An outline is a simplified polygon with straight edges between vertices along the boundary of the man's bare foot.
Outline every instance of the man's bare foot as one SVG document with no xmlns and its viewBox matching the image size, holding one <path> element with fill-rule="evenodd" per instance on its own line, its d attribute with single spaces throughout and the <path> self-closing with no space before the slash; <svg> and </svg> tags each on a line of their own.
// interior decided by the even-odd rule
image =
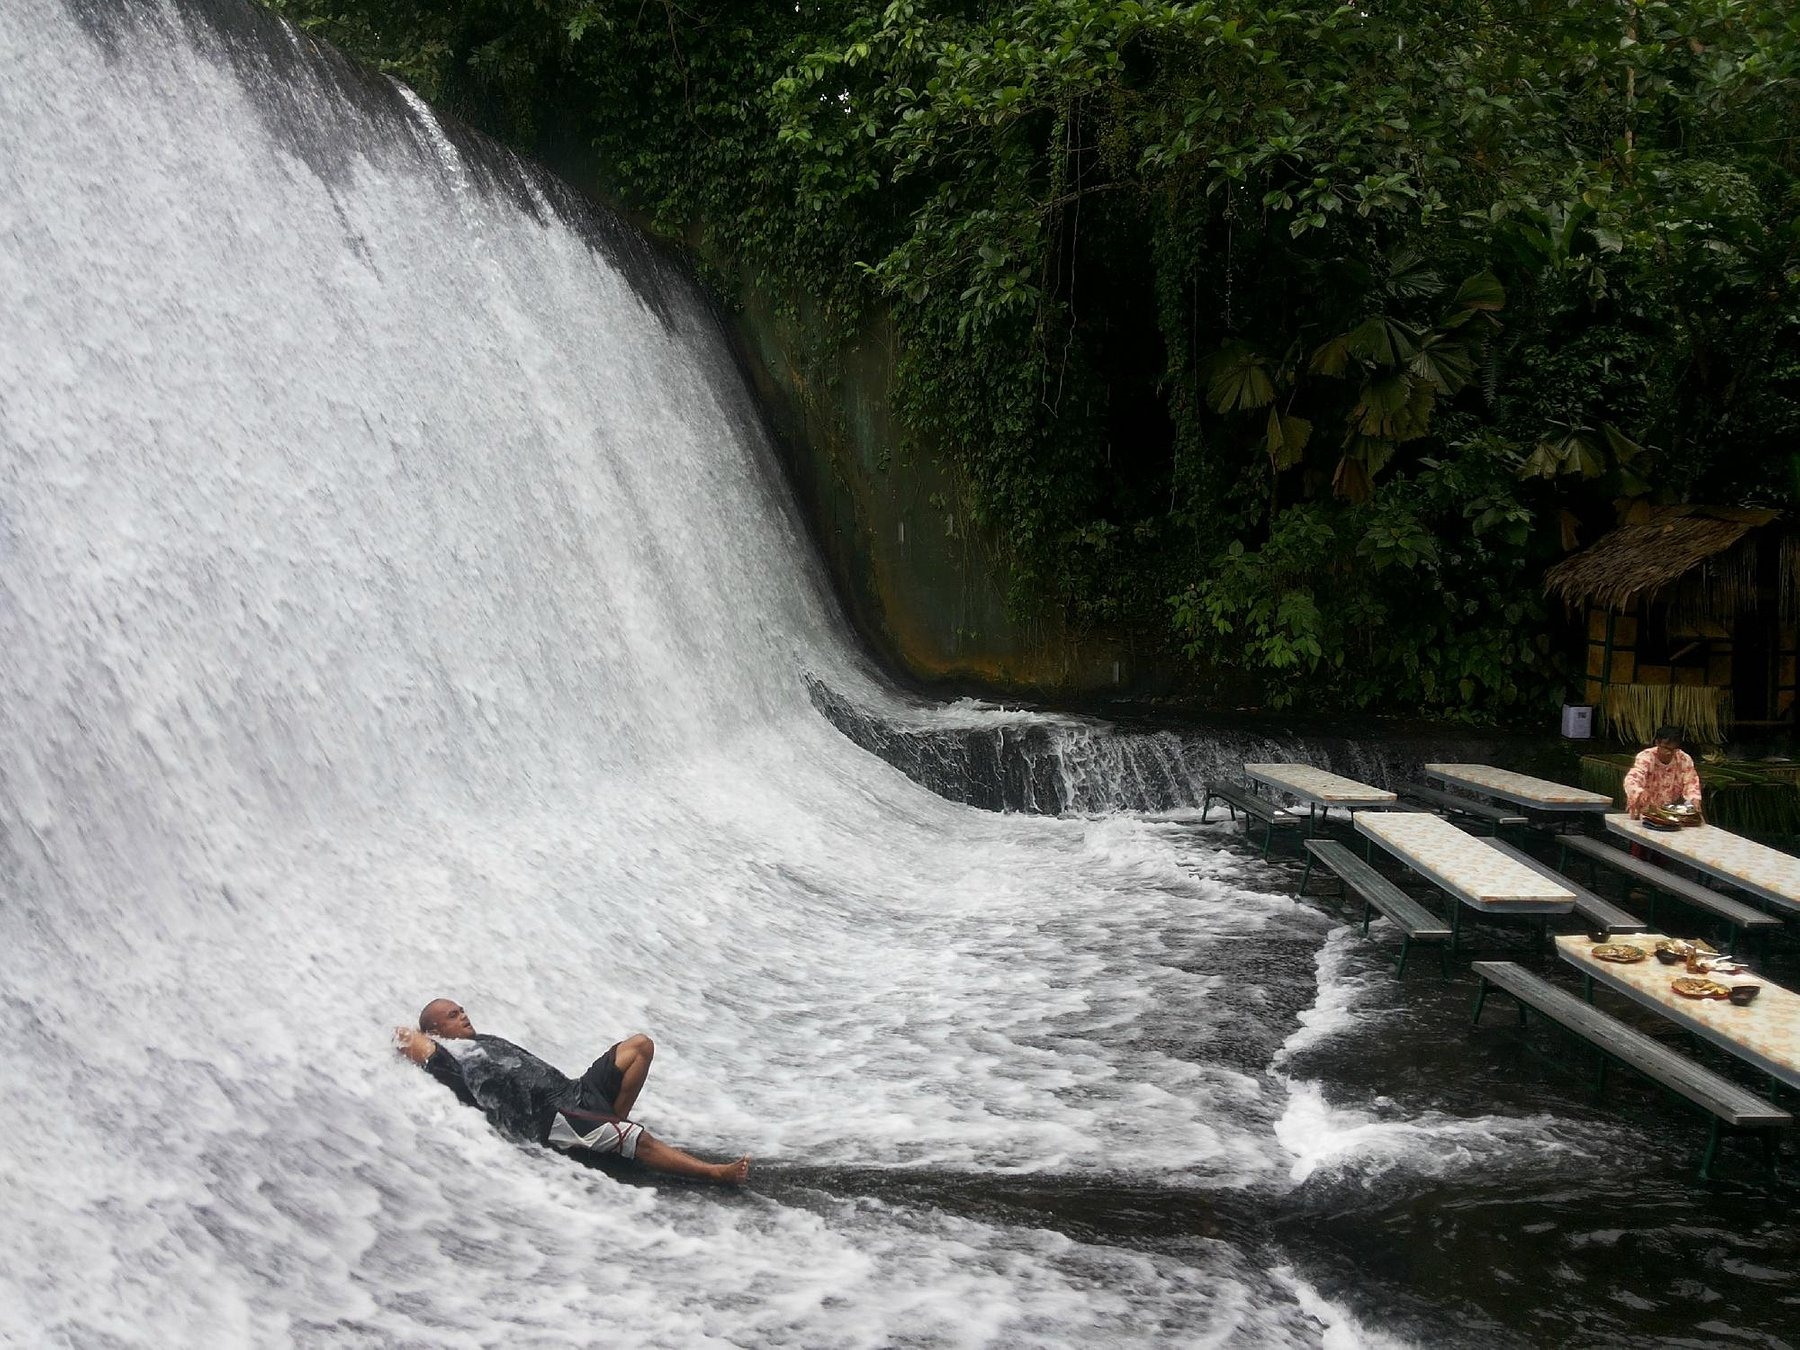
<svg viewBox="0 0 1800 1350">
<path fill-rule="evenodd" d="M 721 1184 L 740 1185 L 746 1181 L 748 1175 L 750 1160 L 747 1155 L 732 1163 L 718 1164 L 714 1171 L 714 1179 Z"/>
</svg>

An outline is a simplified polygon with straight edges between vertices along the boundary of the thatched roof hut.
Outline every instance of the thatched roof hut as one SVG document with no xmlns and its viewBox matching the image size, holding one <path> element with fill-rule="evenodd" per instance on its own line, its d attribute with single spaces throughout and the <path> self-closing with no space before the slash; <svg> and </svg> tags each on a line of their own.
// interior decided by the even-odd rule
<svg viewBox="0 0 1800 1350">
<path fill-rule="evenodd" d="M 1735 614 L 1755 606 L 1757 591 L 1757 547 L 1751 533 L 1775 521 L 1779 513 L 1772 510 L 1689 507 L 1639 507 L 1627 521 L 1588 547 L 1552 567 L 1545 576 L 1546 593 L 1573 608 L 1589 605 L 1623 614 L 1636 601 L 1665 600 L 1673 613 L 1687 619 Z M 1793 590 L 1791 568 L 1784 568 L 1783 600 Z"/>
<path fill-rule="evenodd" d="M 1732 724 L 1791 722 L 1800 685 L 1795 618 L 1800 609 L 1800 541 L 1775 510 L 1655 506 L 1635 504 L 1618 527 L 1547 571 L 1545 592 L 1583 615 L 1586 638 L 1586 699 L 1600 708 L 1603 722 L 1620 739 L 1641 739 L 1662 722 L 1675 721 L 1704 742 L 1717 743 Z"/>
</svg>

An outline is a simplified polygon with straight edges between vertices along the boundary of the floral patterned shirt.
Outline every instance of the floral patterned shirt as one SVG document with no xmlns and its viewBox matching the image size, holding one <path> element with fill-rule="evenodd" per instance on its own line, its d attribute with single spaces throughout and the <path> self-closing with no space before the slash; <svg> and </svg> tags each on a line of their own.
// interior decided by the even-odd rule
<svg viewBox="0 0 1800 1350">
<path fill-rule="evenodd" d="M 1684 751 L 1678 749 L 1667 764 L 1661 762 L 1654 746 L 1638 753 L 1624 781 L 1627 810 L 1635 817 L 1648 807 L 1668 805 L 1684 799 L 1699 805 L 1702 791 L 1694 760 Z"/>
</svg>

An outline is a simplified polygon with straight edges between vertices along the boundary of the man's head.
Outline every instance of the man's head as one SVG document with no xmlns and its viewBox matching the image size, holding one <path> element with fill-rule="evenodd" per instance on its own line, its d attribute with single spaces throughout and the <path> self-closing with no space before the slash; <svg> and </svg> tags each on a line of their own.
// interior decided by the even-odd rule
<svg viewBox="0 0 1800 1350">
<path fill-rule="evenodd" d="M 452 1000 L 440 998 L 428 1003 L 419 1015 L 419 1027 L 421 1031 L 441 1039 L 470 1039 L 474 1037 L 475 1031 L 464 1009 Z"/>
<path fill-rule="evenodd" d="M 1679 727 L 1672 725 L 1664 725 L 1655 732 L 1655 747 L 1658 759 L 1664 763 L 1670 762 L 1682 745 L 1683 733 Z"/>
</svg>

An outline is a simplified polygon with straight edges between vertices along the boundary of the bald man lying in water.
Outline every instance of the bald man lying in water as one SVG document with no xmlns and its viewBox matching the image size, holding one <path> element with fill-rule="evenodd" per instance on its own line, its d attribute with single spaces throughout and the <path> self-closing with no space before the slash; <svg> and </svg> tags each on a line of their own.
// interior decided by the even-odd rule
<svg viewBox="0 0 1800 1350">
<path fill-rule="evenodd" d="M 454 1091 L 462 1102 L 480 1108 L 501 1131 L 563 1150 L 622 1156 L 661 1172 L 727 1184 L 742 1184 L 748 1175 L 748 1156 L 731 1163 L 710 1164 L 655 1139 L 627 1118 L 645 1082 L 655 1050 L 650 1037 L 641 1034 L 611 1046 L 577 1081 L 569 1078 L 544 1061 L 500 1037 L 476 1033 L 464 1009 L 449 999 L 436 999 L 421 1012 L 418 1028 L 395 1028 L 399 1051 Z"/>
</svg>

